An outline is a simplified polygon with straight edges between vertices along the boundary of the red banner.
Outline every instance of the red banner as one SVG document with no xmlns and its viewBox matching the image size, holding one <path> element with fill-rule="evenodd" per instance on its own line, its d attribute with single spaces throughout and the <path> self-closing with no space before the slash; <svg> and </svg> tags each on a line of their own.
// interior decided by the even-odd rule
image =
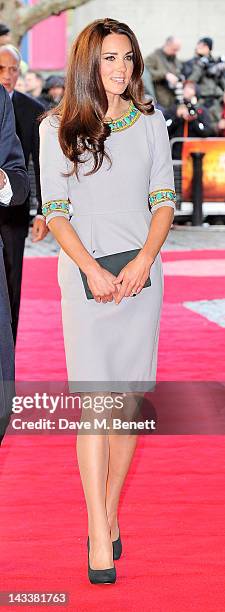
<svg viewBox="0 0 225 612">
<path fill-rule="evenodd" d="M 29 67 L 35 70 L 65 70 L 66 60 L 66 26 L 67 22 L 66 11 L 57 16 L 52 16 L 33 27 L 30 33 L 29 48 Z M 36 4 L 38 0 L 32 0 L 31 4 Z"/>
</svg>

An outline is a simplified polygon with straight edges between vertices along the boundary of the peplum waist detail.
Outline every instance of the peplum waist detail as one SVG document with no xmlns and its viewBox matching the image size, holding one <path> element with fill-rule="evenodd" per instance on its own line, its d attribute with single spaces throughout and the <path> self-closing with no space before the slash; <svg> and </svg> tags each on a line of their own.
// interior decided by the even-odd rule
<svg viewBox="0 0 225 612">
<path fill-rule="evenodd" d="M 142 248 L 146 240 L 151 222 L 152 216 L 146 205 L 146 208 L 136 210 L 132 209 L 123 211 L 119 210 L 102 212 L 90 214 L 76 214 L 71 217 L 70 222 L 79 236 L 85 247 L 91 254 L 95 253 L 95 256 L 99 256 L 128 250 L 138 248 Z"/>
<path fill-rule="evenodd" d="M 85 213 L 81 212 L 76 208 L 71 216 L 77 219 L 81 217 L 93 217 L 99 215 L 106 215 L 104 216 L 120 214 L 118 215 L 124 215 L 128 214 L 129 215 L 129 217 L 132 212 L 137 213 L 146 214 L 146 212 L 149 213 L 148 203 L 143 206 L 143 208 L 129 208 L 131 209 L 126 208 L 126 210 L 122 209 L 111 210 L 99 211 L 90 211 Z"/>
</svg>

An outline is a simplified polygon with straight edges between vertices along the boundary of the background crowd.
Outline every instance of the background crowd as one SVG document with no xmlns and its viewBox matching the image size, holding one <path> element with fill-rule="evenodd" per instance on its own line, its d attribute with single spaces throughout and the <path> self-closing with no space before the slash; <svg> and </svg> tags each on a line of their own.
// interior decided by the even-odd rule
<svg viewBox="0 0 225 612">
<path fill-rule="evenodd" d="M 182 51 L 182 43 L 177 37 L 169 36 L 163 45 L 147 56 L 145 60 L 145 68 L 143 77 L 146 94 L 152 96 L 156 104 L 162 111 L 166 119 L 170 138 L 177 136 L 225 136 L 225 57 L 214 57 L 213 52 L 213 39 L 207 36 L 197 41 L 192 58 L 182 61 L 178 56 Z M 65 79 L 63 75 L 55 74 L 45 76 L 40 72 L 33 71 L 21 61 L 18 77 L 15 85 L 15 89 L 38 100 L 46 110 L 58 104 L 64 93 Z M 0 24 L 0 46 L 10 43 L 10 31 L 7 25 Z"/>
<path fill-rule="evenodd" d="M 192 58 L 185 61 L 178 60 L 178 54 L 181 49 L 181 41 L 174 37 L 168 37 L 162 47 L 157 49 L 146 58 L 144 78 L 146 92 L 152 95 L 163 112 L 166 119 L 170 137 L 185 135 L 186 136 L 225 136 L 225 57 L 213 57 L 213 40 L 209 37 L 204 37 L 198 40 Z"/>
</svg>

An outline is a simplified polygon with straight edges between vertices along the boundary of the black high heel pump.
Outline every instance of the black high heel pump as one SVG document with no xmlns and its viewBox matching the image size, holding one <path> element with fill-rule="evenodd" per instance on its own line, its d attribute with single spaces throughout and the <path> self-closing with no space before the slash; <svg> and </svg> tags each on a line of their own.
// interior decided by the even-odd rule
<svg viewBox="0 0 225 612">
<path fill-rule="evenodd" d="M 101 569 L 93 569 L 90 567 L 89 556 L 90 545 L 89 542 L 89 536 L 87 541 L 88 551 L 88 575 L 89 579 L 92 584 L 106 584 L 115 583 L 116 581 L 116 571 L 115 566 L 111 568 Z"/>
<path fill-rule="evenodd" d="M 122 551 L 122 543 L 120 535 L 120 528 L 119 530 L 119 534 L 118 539 L 112 542 L 113 548 L 113 558 L 114 560 L 118 560 L 120 558 Z"/>
</svg>

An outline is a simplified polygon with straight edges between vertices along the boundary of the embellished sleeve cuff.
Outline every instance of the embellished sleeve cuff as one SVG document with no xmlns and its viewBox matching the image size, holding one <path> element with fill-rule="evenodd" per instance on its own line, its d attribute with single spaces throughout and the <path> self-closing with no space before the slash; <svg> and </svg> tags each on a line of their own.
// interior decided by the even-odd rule
<svg viewBox="0 0 225 612">
<path fill-rule="evenodd" d="M 70 215 L 70 213 L 69 208 L 70 204 L 69 200 L 52 200 L 42 205 L 42 211 L 43 215 L 45 218 L 47 223 L 53 218 L 55 217 L 62 216 L 68 219 L 69 219 Z"/>
<path fill-rule="evenodd" d="M 159 189 L 161 190 L 157 190 L 150 192 L 148 200 L 149 204 L 149 208 L 152 213 L 153 213 L 159 208 L 163 206 L 168 206 L 172 207 L 175 212 L 176 206 L 176 195 L 175 190 L 171 189 Z"/>
</svg>

